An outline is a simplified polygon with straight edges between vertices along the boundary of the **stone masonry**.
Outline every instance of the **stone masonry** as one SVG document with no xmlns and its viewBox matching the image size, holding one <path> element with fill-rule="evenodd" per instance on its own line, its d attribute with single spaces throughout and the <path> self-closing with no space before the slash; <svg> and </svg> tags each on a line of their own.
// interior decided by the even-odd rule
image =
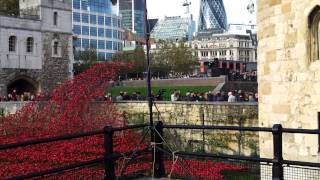
<svg viewBox="0 0 320 180">
<path fill-rule="evenodd" d="M 311 58 L 311 47 L 318 42 L 311 42 L 310 15 L 313 10 L 320 5 L 320 0 L 258 0 L 258 11 L 257 15 L 259 48 L 258 46 L 259 107 L 259 125 L 262 127 L 271 127 L 275 124 L 282 124 L 283 127 L 288 128 L 318 129 L 317 115 L 320 110 L 320 62 L 319 58 Z M 320 158 L 318 150 L 318 136 L 314 135 L 292 134 L 284 134 L 283 139 L 283 149 L 284 159 L 301 161 L 320 162 Z M 273 142 L 271 133 L 260 133 L 260 153 L 261 157 L 273 158 Z M 318 33 L 319 36 L 319 26 L 317 25 Z M 286 180 L 291 177 L 285 177 Z"/>
<path fill-rule="evenodd" d="M 29 1 L 20 0 L 20 17 L 12 17 L 0 16 L 0 96 L 8 94 L 8 87 L 18 81 L 22 80 L 32 85 L 35 89 L 35 93 L 52 90 L 56 86 L 72 76 L 73 53 L 72 42 L 72 3 L 68 0 L 27 0 Z M 15 48 L 14 52 L 9 50 L 9 37 L 16 36 Z M 33 40 L 31 53 L 27 51 L 27 38 L 32 38 Z M 54 42 L 58 42 L 58 53 L 54 54 Z M 54 19 L 56 13 L 56 24 Z"/>
<path fill-rule="evenodd" d="M 203 125 L 201 124 L 210 125 L 235 126 L 255 127 L 258 126 L 258 109 L 256 103 L 242 103 L 212 102 L 155 102 L 155 105 L 153 109 L 154 119 L 155 122 L 161 120 L 166 124 L 179 125 Z M 188 148 L 192 148 L 194 150 L 203 148 L 203 142 L 205 142 L 205 148 L 207 152 L 231 154 L 240 154 L 250 156 L 257 156 L 259 151 L 258 133 L 252 133 L 248 132 L 242 133 L 231 131 L 208 130 L 204 132 L 204 138 L 202 130 L 165 130 L 166 138 L 169 143 L 178 145 L 180 148 L 188 150 Z M 126 101 L 124 102 L 116 102 L 115 104 L 129 122 L 130 123 L 135 124 L 148 123 L 149 119 L 148 102 L 143 102 Z"/>
</svg>

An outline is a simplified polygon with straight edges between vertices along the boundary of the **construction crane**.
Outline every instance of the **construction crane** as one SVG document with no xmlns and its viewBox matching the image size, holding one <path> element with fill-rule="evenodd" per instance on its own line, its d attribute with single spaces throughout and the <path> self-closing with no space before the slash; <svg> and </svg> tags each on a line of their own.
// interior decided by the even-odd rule
<svg viewBox="0 0 320 180">
<path fill-rule="evenodd" d="M 188 2 L 188 0 L 185 0 L 185 2 L 183 4 L 184 7 L 186 7 L 186 13 L 184 14 L 189 14 L 190 12 L 190 8 L 191 2 Z"/>
</svg>

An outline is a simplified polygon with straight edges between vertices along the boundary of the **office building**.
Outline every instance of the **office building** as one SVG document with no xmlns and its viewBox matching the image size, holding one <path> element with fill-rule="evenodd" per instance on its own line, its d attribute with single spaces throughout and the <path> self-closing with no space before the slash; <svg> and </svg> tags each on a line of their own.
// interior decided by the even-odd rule
<svg viewBox="0 0 320 180">
<path fill-rule="evenodd" d="M 217 30 L 215 29 L 221 30 L 225 30 L 225 32 L 228 28 L 227 18 L 223 0 L 201 0 L 200 5 L 200 13 L 199 18 L 198 31 L 204 31 Z"/>
<path fill-rule="evenodd" d="M 137 35 L 137 36 L 144 37 L 145 35 L 145 1 L 143 0 L 119 0 L 119 10 L 120 14 L 122 17 L 122 24 L 124 29 L 131 31 Z"/>
<path fill-rule="evenodd" d="M 151 38 L 153 38 L 156 40 L 164 40 L 173 42 L 180 41 L 191 41 L 194 33 L 195 31 L 195 23 L 192 17 L 192 15 L 185 17 L 179 16 L 165 17 L 165 18 L 158 21 L 153 30 L 151 33 Z"/>
<path fill-rule="evenodd" d="M 75 38 L 74 44 L 75 50 L 75 58 L 77 59 L 78 52 L 82 51 L 90 47 L 96 49 L 99 60 L 110 60 L 115 52 L 122 50 L 123 44 L 122 38 L 123 30 L 121 26 L 121 19 L 118 14 L 117 5 L 113 6 L 110 0 L 73 0 L 73 16 L 72 20 L 73 24 L 73 31 Z"/>
</svg>

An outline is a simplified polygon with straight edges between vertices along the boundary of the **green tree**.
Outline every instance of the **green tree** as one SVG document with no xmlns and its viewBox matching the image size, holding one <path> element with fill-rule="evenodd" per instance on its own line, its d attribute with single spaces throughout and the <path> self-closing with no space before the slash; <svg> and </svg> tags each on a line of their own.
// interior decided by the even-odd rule
<svg viewBox="0 0 320 180">
<path fill-rule="evenodd" d="M 131 68 L 124 72 L 123 72 L 127 77 L 132 78 L 141 78 L 143 77 L 143 73 L 145 70 L 145 61 L 146 63 L 145 53 L 142 47 L 137 47 L 135 50 L 131 51 L 125 51 L 119 52 L 114 55 L 112 60 L 116 62 L 119 62 L 126 63 L 130 64 Z"/>
<path fill-rule="evenodd" d="M 0 15 L 4 15 L 17 16 L 19 15 L 19 0 L 0 0 Z"/>
<path fill-rule="evenodd" d="M 175 44 L 171 49 L 170 53 L 168 53 L 172 56 L 170 58 L 172 62 L 172 70 L 173 74 L 178 75 L 187 75 L 192 73 L 194 69 L 195 65 L 197 65 L 198 64 L 195 57 L 193 56 L 192 52 L 184 43 L 180 43 L 179 46 L 175 46 Z"/>
<path fill-rule="evenodd" d="M 75 58 L 77 62 L 77 63 L 74 64 L 74 74 L 76 75 L 81 73 L 88 69 L 94 64 L 100 62 L 98 61 L 103 61 L 104 59 L 99 58 L 98 54 L 97 56 L 97 51 L 95 48 L 91 47 L 81 51 L 75 52 Z"/>
<path fill-rule="evenodd" d="M 170 72 L 172 68 L 172 65 L 170 59 L 170 45 L 164 41 L 160 41 L 159 40 L 158 45 L 160 48 L 155 50 L 152 54 L 151 56 L 152 62 L 151 60 L 151 65 L 153 76 L 162 77 L 168 77 Z"/>
<path fill-rule="evenodd" d="M 176 76 L 187 75 L 192 73 L 194 69 L 197 64 L 196 58 L 193 55 L 191 49 L 184 45 L 184 43 L 177 44 L 165 42 L 166 41 L 159 41 L 158 44 L 161 47 L 153 53 L 152 64 L 154 74 L 158 73 L 161 74 L 165 74 L 165 76 L 169 76 L 169 74 Z"/>
</svg>

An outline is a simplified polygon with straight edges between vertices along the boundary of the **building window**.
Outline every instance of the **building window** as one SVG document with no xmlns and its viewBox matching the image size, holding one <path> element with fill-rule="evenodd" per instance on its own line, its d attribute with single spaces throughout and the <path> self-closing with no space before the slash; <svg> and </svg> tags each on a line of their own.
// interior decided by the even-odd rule
<svg viewBox="0 0 320 180">
<path fill-rule="evenodd" d="M 53 46 L 54 50 L 53 53 L 54 51 L 54 55 L 58 55 L 58 52 L 59 42 L 55 41 L 54 44 L 54 48 Z"/>
<path fill-rule="evenodd" d="M 85 48 L 89 48 L 89 39 L 82 39 L 82 48 L 87 49 Z"/>
<path fill-rule="evenodd" d="M 112 41 L 106 41 L 106 49 L 111 50 L 112 50 Z"/>
<path fill-rule="evenodd" d="M 88 37 L 89 33 L 89 27 L 87 26 L 82 26 L 82 35 L 87 35 Z"/>
<path fill-rule="evenodd" d="M 98 28 L 98 36 L 100 37 L 104 37 L 104 29 L 102 28 Z"/>
<path fill-rule="evenodd" d="M 33 52 L 34 39 L 32 37 L 28 37 L 27 39 L 26 48 L 26 52 L 31 53 Z"/>
<path fill-rule="evenodd" d="M 319 60 L 320 46 L 319 44 L 320 38 L 319 39 L 320 33 L 320 29 L 319 25 L 320 19 L 320 6 L 316 6 L 312 11 L 309 16 L 309 22 L 310 40 L 310 55 L 311 61 L 318 60 Z"/>
<path fill-rule="evenodd" d="M 61 57 L 61 45 L 59 41 L 57 40 L 53 40 L 52 43 L 52 57 Z"/>
<path fill-rule="evenodd" d="M 9 39 L 9 52 L 15 52 L 16 50 L 16 40 L 17 40 L 16 36 L 10 36 Z"/>
<path fill-rule="evenodd" d="M 98 24 L 100 25 L 104 25 L 104 20 L 105 22 L 104 17 L 105 16 L 98 16 Z"/>
<path fill-rule="evenodd" d="M 98 49 L 104 50 L 105 48 L 105 41 L 103 40 L 99 40 L 98 43 Z"/>
<path fill-rule="evenodd" d="M 73 33 L 77 35 L 81 35 L 81 26 L 77 25 L 74 25 L 73 28 Z"/>
<path fill-rule="evenodd" d="M 90 27 L 90 36 L 97 36 L 97 28 L 95 27 Z"/>
<path fill-rule="evenodd" d="M 82 14 L 82 22 L 85 23 L 89 23 L 89 15 L 87 14 Z"/>
<path fill-rule="evenodd" d="M 96 18 L 97 20 L 96 16 L 97 15 L 90 15 L 90 24 L 96 24 Z"/>
<path fill-rule="evenodd" d="M 106 17 L 105 20 L 105 25 L 107 26 L 111 26 L 111 17 Z"/>
<path fill-rule="evenodd" d="M 106 37 L 111 38 L 112 38 L 112 30 L 110 29 L 106 29 Z"/>
<path fill-rule="evenodd" d="M 73 21 L 76 22 L 80 22 L 81 17 L 80 19 L 80 13 L 78 13 L 74 12 L 73 15 Z"/>
<path fill-rule="evenodd" d="M 58 23 L 58 12 L 54 12 L 53 17 L 53 23 L 56 27 Z"/>
<path fill-rule="evenodd" d="M 97 49 L 97 40 L 95 39 L 90 39 L 90 48 Z"/>
</svg>

